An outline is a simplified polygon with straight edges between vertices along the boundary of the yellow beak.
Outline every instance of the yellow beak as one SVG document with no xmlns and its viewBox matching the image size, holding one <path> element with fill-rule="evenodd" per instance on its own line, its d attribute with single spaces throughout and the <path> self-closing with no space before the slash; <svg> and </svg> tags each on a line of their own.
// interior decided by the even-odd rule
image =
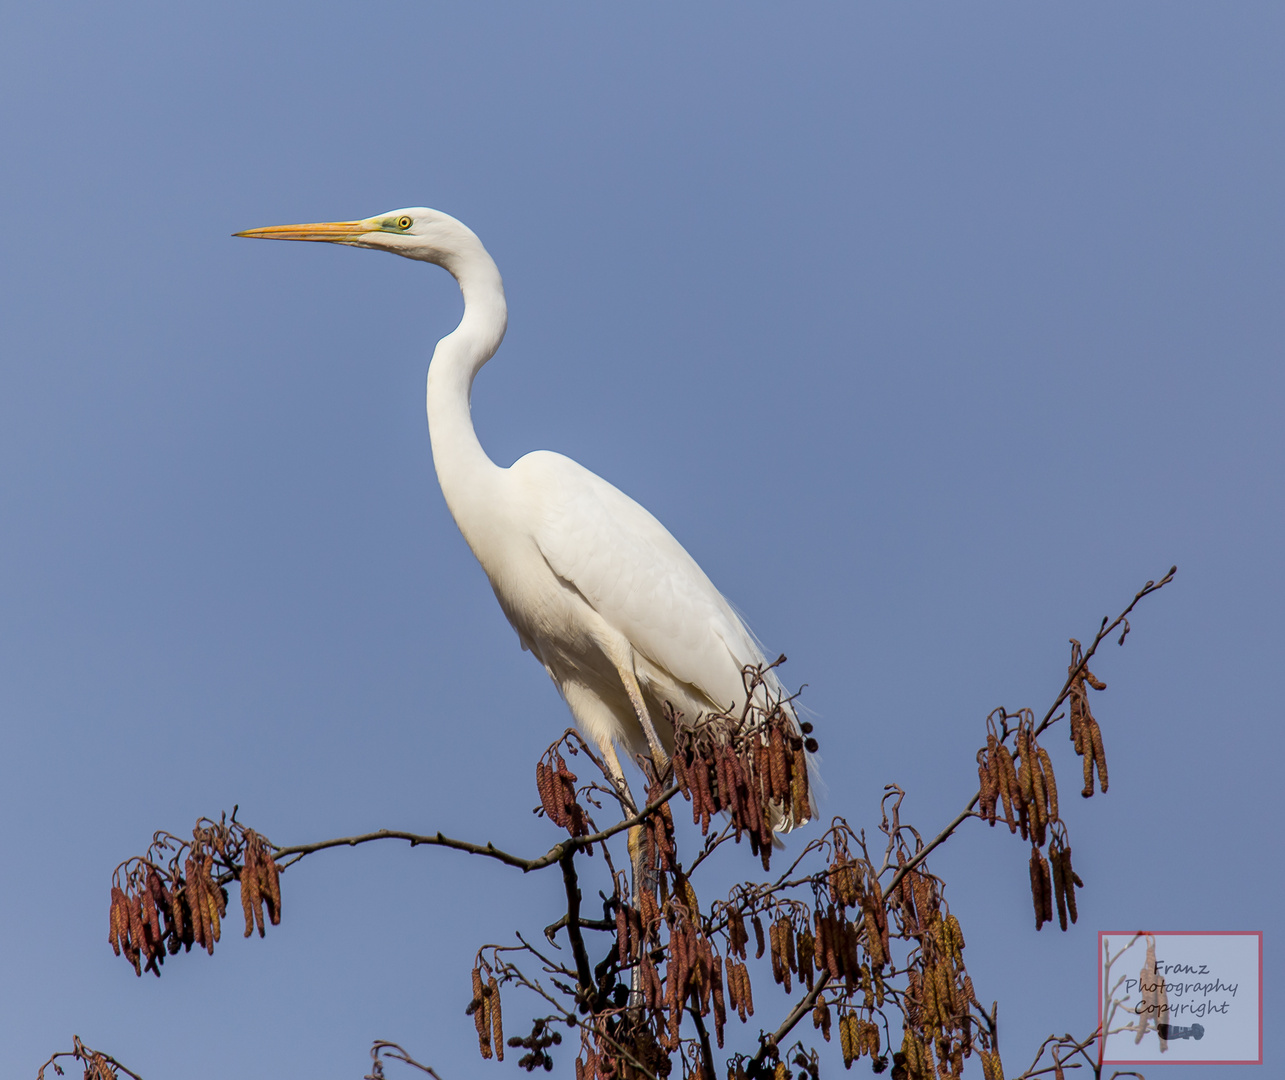
<svg viewBox="0 0 1285 1080">
<path fill-rule="evenodd" d="M 241 237 L 300 241 L 351 242 L 369 233 L 381 231 L 378 224 L 369 219 L 364 220 L 273 226 L 247 230 L 232 234 Z"/>
</svg>

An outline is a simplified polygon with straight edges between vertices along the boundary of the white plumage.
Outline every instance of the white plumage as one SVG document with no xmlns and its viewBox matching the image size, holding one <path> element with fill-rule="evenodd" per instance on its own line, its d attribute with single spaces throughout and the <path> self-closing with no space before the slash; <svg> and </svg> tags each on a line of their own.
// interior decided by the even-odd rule
<svg viewBox="0 0 1285 1080">
<path fill-rule="evenodd" d="M 690 719 L 709 711 L 740 708 L 744 702 L 743 667 L 764 662 L 753 635 L 692 557 L 647 510 L 598 476 L 564 456 L 544 450 L 527 454 L 507 469 L 493 464 L 480 445 L 470 417 L 472 379 L 500 345 L 508 322 L 503 286 L 497 267 L 475 234 L 456 219 L 432 209 L 411 207 L 359 221 L 272 227 L 236 234 L 251 237 L 325 241 L 384 250 L 443 266 L 457 279 L 466 305 L 460 325 L 437 344 L 428 372 L 426 402 L 435 467 L 447 504 L 523 645 L 539 659 L 563 695 L 580 728 L 598 746 L 623 789 L 627 792 L 615 747 L 622 744 L 631 755 L 651 755 L 662 773 L 674 743 L 662 709 L 666 702 Z M 769 675 L 768 694 L 784 697 L 780 684 Z"/>
</svg>

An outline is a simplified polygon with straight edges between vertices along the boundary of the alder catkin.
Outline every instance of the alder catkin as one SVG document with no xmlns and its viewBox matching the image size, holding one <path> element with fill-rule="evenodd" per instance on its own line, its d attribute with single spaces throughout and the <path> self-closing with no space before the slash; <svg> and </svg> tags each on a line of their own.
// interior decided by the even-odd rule
<svg viewBox="0 0 1285 1080">
<path fill-rule="evenodd" d="M 1029 868 L 1030 874 L 1030 881 L 1037 931 L 1041 928 L 1043 921 L 1044 906 L 1043 895 L 1043 875 L 1041 867 L 1041 858 L 1037 848 L 1032 847 L 1032 851 Z"/>
<path fill-rule="evenodd" d="M 1047 816 L 1050 823 L 1059 820 L 1059 812 L 1056 779 L 1050 756 L 1044 748 L 1040 747 L 1038 752 L 1039 761 L 1043 776 L 1043 780 L 1047 801 Z"/>
<path fill-rule="evenodd" d="M 625 903 L 617 903 L 615 917 L 617 933 L 618 957 L 620 966 L 625 967 L 633 953 L 629 947 L 629 921 Z"/>
<path fill-rule="evenodd" d="M 845 1013 L 840 1015 L 839 1026 L 840 1045 L 845 1068 L 850 1068 L 855 1056 L 853 1049 L 851 1026 L 850 1022 L 852 1018 L 851 1014 Z"/>
<path fill-rule="evenodd" d="M 686 767 L 686 750 L 676 751 L 673 758 L 674 778 L 685 798 L 691 798 L 691 790 Z"/>
<path fill-rule="evenodd" d="M 743 916 L 738 909 L 734 908 L 728 912 L 728 927 L 729 949 L 737 954 L 741 959 L 745 959 L 746 955 L 745 946 L 748 940 L 748 933 L 745 926 Z"/>
<path fill-rule="evenodd" d="M 1048 800 L 1041 760 L 1032 740 L 1028 739 L 1027 747 L 1031 760 L 1031 780 L 1035 817 L 1041 828 L 1049 821 Z"/>
<path fill-rule="evenodd" d="M 492 1055 L 490 1043 L 490 1031 L 480 970 L 475 966 L 472 971 L 472 982 L 473 998 L 471 1006 L 476 1032 L 478 1036 L 480 1053 L 484 1059 L 489 1059 Z"/>
<path fill-rule="evenodd" d="M 783 982 L 781 957 L 782 951 L 779 941 L 779 922 L 771 922 L 768 928 L 769 953 L 774 981 L 778 984 Z"/>
<path fill-rule="evenodd" d="M 1062 931 L 1066 931 L 1068 926 L 1065 896 L 1066 885 L 1060 849 L 1050 846 L 1049 860 L 1052 876 L 1052 884 L 1054 897 L 1056 904 L 1059 924 Z"/>
<path fill-rule="evenodd" d="M 244 937 L 251 937 L 257 925 L 260 936 L 264 935 L 264 921 L 259 892 L 259 872 L 256 847 L 252 843 L 248 843 L 245 850 L 240 878 L 240 887 L 241 901 L 245 923 Z"/>
<path fill-rule="evenodd" d="M 961 954 L 966 944 L 964 937 L 962 933 L 962 928 L 957 918 L 954 914 L 948 914 L 946 921 L 946 927 L 950 938 L 951 944 L 956 956 Z"/>
<path fill-rule="evenodd" d="M 985 750 L 979 750 L 977 754 L 979 785 L 979 806 L 981 817 L 993 826 L 996 820 L 995 806 L 997 794 L 992 785 L 992 774 L 989 761 L 985 758 Z"/>
<path fill-rule="evenodd" d="M 789 790 L 786 749 L 783 735 L 779 727 L 773 726 L 770 732 L 770 762 L 772 795 L 773 799 L 786 800 L 789 796 Z"/>
<path fill-rule="evenodd" d="M 497 1061 L 504 1061 L 504 1040 L 502 1024 L 501 1001 L 497 981 L 492 975 L 488 980 L 489 997 L 488 1002 L 488 1010 L 490 1014 L 492 1036 Z"/>
<path fill-rule="evenodd" d="M 1023 802 L 1028 805 L 1032 804 L 1034 800 L 1034 794 L 1031 761 L 1031 755 L 1029 747 L 1029 736 L 1024 726 L 1019 729 L 1017 742 L 1019 757 L 1018 784 Z"/>
<path fill-rule="evenodd" d="M 123 891 L 117 886 L 113 885 L 111 889 L 111 902 L 109 914 L 109 942 L 116 956 L 121 956 L 122 930 L 122 905 L 127 903 Z"/>
<path fill-rule="evenodd" d="M 996 759 L 998 763 L 999 780 L 998 785 L 1006 822 L 1012 834 L 1017 832 L 1013 805 L 1015 789 L 1017 785 L 1016 775 L 1012 759 L 1005 744 L 999 743 L 996 750 Z"/>
<path fill-rule="evenodd" d="M 814 971 L 815 939 L 809 929 L 805 929 L 798 934 L 797 948 L 799 977 L 806 983 L 809 992 L 814 986 Z"/>
<path fill-rule="evenodd" d="M 544 761 L 539 761 L 536 768 L 537 787 L 545 814 L 551 822 L 561 827 L 561 807 L 559 802 L 555 799 L 553 775 L 552 770 Z"/>
<path fill-rule="evenodd" d="M 727 1015 L 727 1005 L 724 994 L 724 984 L 723 959 L 717 954 L 713 954 L 711 978 L 717 1042 L 720 1049 L 724 1047 L 724 1027 Z"/>
<path fill-rule="evenodd" d="M 693 799 L 694 813 L 699 802 L 699 815 L 697 820 L 701 827 L 702 836 L 707 834 L 712 816 L 716 811 L 709 783 L 709 770 L 707 762 L 702 758 L 698 758 L 695 764 L 696 776 L 696 791 L 698 797 Z"/>
<path fill-rule="evenodd" d="M 1063 867 L 1063 872 L 1069 917 L 1072 924 L 1076 923 L 1078 917 L 1075 891 L 1075 887 L 1083 887 L 1083 882 L 1072 868 L 1071 859 L 1071 849 L 1068 845 L 1062 849 L 1060 855 Z"/>
<path fill-rule="evenodd" d="M 1098 783 L 1100 791 L 1105 794 L 1108 788 L 1108 777 L 1106 760 L 1100 728 L 1095 718 L 1089 720 L 1089 729 L 1093 758 L 1098 772 Z"/>
</svg>

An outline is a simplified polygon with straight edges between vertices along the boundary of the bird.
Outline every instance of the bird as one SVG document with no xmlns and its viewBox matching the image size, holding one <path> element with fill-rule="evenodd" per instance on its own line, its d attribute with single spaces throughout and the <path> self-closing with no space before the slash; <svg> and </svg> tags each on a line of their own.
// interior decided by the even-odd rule
<svg viewBox="0 0 1285 1080">
<path fill-rule="evenodd" d="M 384 251 L 442 267 L 456 279 L 465 303 L 459 325 L 436 343 L 427 374 L 426 409 L 434 467 L 449 511 L 488 578 L 500 606 L 522 644 L 546 669 L 584 735 L 597 747 L 624 802 L 636 810 L 616 747 L 664 775 L 675 746 L 669 714 L 694 719 L 704 714 L 742 709 L 747 693 L 744 669 L 766 665 L 763 650 L 747 625 L 690 554 L 648 510 L 590 470 L 557 452 L 536 449 L 505 468 L 494 463 L 482 447 L 473 425 L 470 398 L 474 378 L 500 347 L 508 325 L 505 291 L 498 267 L 474 232 L 449 214 L 416 206 L 357 220 L 262 227 L 233 234 L 240 237 L 329 243 Z M 760 692 L 798 717 L 774 671 L 769 669 Z M 783 829 L 803 823 L 785 819 Z"/>
</svg>

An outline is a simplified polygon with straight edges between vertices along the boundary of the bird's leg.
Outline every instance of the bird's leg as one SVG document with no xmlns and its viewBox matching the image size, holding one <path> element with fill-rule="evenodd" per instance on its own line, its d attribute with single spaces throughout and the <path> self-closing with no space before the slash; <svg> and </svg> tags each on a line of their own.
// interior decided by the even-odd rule
<svg viewBox="0 0 1285 1080">
<path fill-rule="evenodd" d="M 614 746 L 608 738 L 599 747 L 601 753 L 609 774 L 609 778 L 616 790 L 624 811 L 627 815 L 632 816 L 638 814 L 638 807 L 632 795 Z"/>
<path fill-rule="evenodd" d="M 646 737 L 652 761 L 658 777 L 664 777 L 668 773 L 670 765 L 669 757 L 664 750 L 652 721 L 635 674 L 631 657 L 627 662 L 617 657 L 616 666 L 633 708 Z"/>
<path fill-rule="evenodd" d="M 639 889 L 648 887 L 654 896 L 657 885 L 651 866 L 645 829 L 639 824 L 628 830 L 627 841 L 632 873 L 632 889 L 631 904 L 637 911 L 641 906 Z M 632 795 L 615 749 L 609 740 L 599 746 L 604 762 L 628 814 L 632 816 L 638 814 L 638 806 Z M 635 963 L 630 972 L 630 1010 L 640 1011 L 642 1002 L 641 963 Z M 645 941 L 638 944 L 638 955 L 633 958 L 640 961 L 641 950 L 647 946 Z"/>
</svg>

